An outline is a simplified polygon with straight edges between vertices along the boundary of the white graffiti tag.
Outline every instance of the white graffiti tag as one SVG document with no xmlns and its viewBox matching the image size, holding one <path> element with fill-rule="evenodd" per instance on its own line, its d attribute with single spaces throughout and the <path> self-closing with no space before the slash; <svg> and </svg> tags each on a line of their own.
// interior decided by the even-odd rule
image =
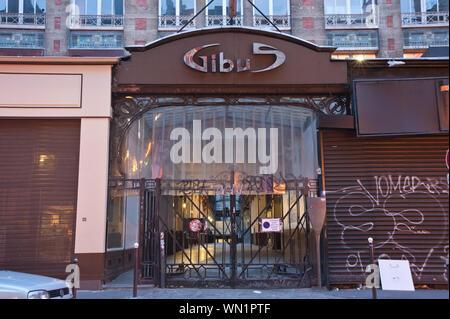
<svg viewBox="0 0 450 319">
<path fill-rule="evenodd" d="M 445 178 L 441 179 L 413 176 L 391 175 L 375 176 L 368 179 L 357 179 L 354 186 L 344 188 L 334 191 L 327 191 L 328 196 L 338 196 L 334 206 L 333 217 L 337 225 L 341 228 L 340 235 L 341 244 L 349 251 L 346 260 L 346 271 L 354 273 L 361 273 L 365 267 L 361 256 L 367 256 L 367 245 L 362 243 L 369 237 L 374 238 L 374 245 L 376 257 L 385 259 L 398 258 L 409 260 L 413 274 L 419 281 L 425 274 L 430 259 L 442 261 L 442 265 L 433 265 L 433 267 L 442 267 L 442 277 L 448 282 L 448 276 L 445 263 L 448 259 L 448 200 L 449 186 Z"/>
</svg>

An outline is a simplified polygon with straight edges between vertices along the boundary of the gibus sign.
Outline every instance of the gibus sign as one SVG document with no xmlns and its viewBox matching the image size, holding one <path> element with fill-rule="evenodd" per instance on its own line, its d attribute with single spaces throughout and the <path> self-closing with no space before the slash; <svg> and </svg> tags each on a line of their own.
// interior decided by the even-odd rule
<svg viewBox="0 0 450 319">
<path fill-rule="evenodd" d="M 202 62 L 201 65 L 195 62 L 194 59 L 200 50 L 210 47 L 220 46 L 219 42 L 214 44 L 208 44 L 194 48 L 185 53 L 184 58 L 184 63 L 191 68 L 198 71 L 217 73 L 215 72 L 226 73 L 234 71 L 241 72 L 248 71 L 254 73 L 258 73 L 272 70 L 281 66 L 285 62 L 286 58 L 284 53 L 271 46 L 260 43 L 253 43 L 253 55 L 271 55 L 275 56 L 275 62 L 271 65 L 263 69 L 257 70 L 251 70 L 251 59 L 249 58 L 242 59 L 238 58 L 234 61 L 231 59 L 225 58 L 223 52 L 219 52 L 218 54 L 212 54 L 210 57 L 206 56 L 199 56 L 199 58 Z"/>
</svg>

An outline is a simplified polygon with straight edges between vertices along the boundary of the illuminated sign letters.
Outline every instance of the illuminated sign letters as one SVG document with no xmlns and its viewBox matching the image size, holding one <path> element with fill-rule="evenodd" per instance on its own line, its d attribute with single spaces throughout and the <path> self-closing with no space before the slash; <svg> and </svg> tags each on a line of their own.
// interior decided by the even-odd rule
<svg viewBox="0 0 450 319">
<path fill-rule="evenodd" d="M 260 43 L 253 43 L 253 55 L 273 55 L 275 59 L 274 63 L 264 69 L 256 70 L 251 70 L 251 59 L 247 58 L 245 59 L 237 58 L 235 62 L 231 59 L 225 58 L 223 52 L 219 52 L 218 54 L 212 54 L 210 57 L 206 56 L 198 56 L 202 63 L 200 64 L 194 61 L 195 56 L 203 49 L 221 45 L 219 43 L 209 44 L 194 48 L 185 53 L 184 58 L 184 63 L 191 68 L 195 70 L 207 73 L 207 72 L 218 73 L 228 73 L 234 70 L 241 72 L 248 71 L 254 73 L 258 73 L 272 70 L 277 68 L 284 64 L 286 57 L 284 53 L 271 46 Z"/>
</svg>

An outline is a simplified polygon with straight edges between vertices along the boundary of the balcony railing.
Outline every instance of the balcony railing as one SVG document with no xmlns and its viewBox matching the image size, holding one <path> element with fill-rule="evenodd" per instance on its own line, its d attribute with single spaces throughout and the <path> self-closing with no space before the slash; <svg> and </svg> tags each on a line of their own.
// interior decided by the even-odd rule
<svg viewBox="0 0 450 319">
<path fill-rule="evenodd" d="M 70 28 L 90 29 L 94 28 L 109 29 L 113 28 L 114 29 L 122 29 L 124 24 L 124 19 L 123 15 L 70 15 Z"/>
<path fill-rule="evenodd" d="M 222 25 L 225 26 L 232 25 L 231 23 L 231 19 L 229 16 L 217 15 L 207 15 L 207 20 L 206 18 L 207 26 L 218 26 Z M 237 16 L 233 17 L 233 25 L 240 26 L 242 26 L 243 22 L 243 20 L 242 16 Z"/>
<path fill-rule="evenodd" d="M 290 23 L 290 16 L 288 15 L 274 15 L 270 16 L 266 16 L 280 29 L 289 29 L 291 28 Z M 259 28 L 273 28 L 273 26 L 266 20 L 264 16 L 258 15 L 254 15 L 253 20 L 253 26 Z"/>
<path fill-rule="evenodd" d="M 378 28 L 378 18 L 377 14 L 368 13 L 366 14 L 337 14 L 325 15 L 325 26 L 327 29 L 340 28 Z"/>
<path fill-rule="evenodd" d="M 404 44 L 404 49 L 417 49 L 421 48 L 438 47 L 448 47 L 449 45 L 449 41 L 444 40 L 440 41 L 434 41 L 431 43 L 428 41 L 425 40 L 421 41 L 407 41 L 407 44 Z"/>
<path fill-rule="evenodd" d="M 16 26 L 45 27 L 46 15 L 44 14 L 20 13 L 10 13 L 0 12 L 0 25 L 11 26 Z"/>
<path fill-rule="evenodd" d="M 184 25 L 189 22 L 189 20 L 193 17 L 191 16 L 181 16 L 169 15 L 165 15 L 163 16 L 159 16 L 159 21 L 158 28 L 161 30 L 175 30 L 182 27 Z M 193 20 L 184 28 L 186 29 L 190 29 L 195 28 L 195 20 Z"/>
<path fill-rule="evenodd" d="M 402 13 L 402 26 L 419 26 L 442 25 L 449 25 L 449 11 L 442 11 L 440 12 L 422 12 L 406 13 Z"/>
</svg>

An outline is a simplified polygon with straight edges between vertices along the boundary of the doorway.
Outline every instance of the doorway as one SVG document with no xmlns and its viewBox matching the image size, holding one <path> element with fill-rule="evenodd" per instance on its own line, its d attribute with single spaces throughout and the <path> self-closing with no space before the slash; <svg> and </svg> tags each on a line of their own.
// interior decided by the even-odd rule
<svg viewBox="0 0 450 319">
<path fill-rule="evenodd" d="M 309 273 L 311 269 L 310 257 L 310 228 L 305 206 L 306 193 L 302 190 L 285 190 L 281 193 L 245 194 L 215 194 L 184 190 L 170 195 L 162 195 L 154 190 L 146 190 L 142 261 L 143 268 L 141 274 L 143 282 L 147 279 L 166 286 L 233 287 L 306 287 L 310 285 Z M 157 237 L 149 232 L 159 233 Z"/>
</svg>

